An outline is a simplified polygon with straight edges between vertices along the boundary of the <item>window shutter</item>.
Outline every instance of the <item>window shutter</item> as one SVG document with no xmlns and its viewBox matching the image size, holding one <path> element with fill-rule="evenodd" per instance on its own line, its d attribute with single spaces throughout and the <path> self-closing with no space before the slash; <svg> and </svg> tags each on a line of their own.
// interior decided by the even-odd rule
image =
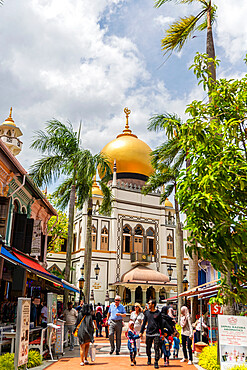
<svg viewBox="0 0 247 370">
<path fill-rule="evenodd" d="M 34 220 L 30 218 L 26 220 L 26 227 L 25 238 L 24 253 L 30 254 L 31 252 L 32 242 L 33 230 Z"/>
<path fill-rule="evenodd" d="M 25 244 L 26 222 L 27 224 L 27 216 L 28 215 L 15 213 L 14 220 L 14 229 L 13 233 L 12 246 L 17 249 L 24 252 Z"/>
</svg>

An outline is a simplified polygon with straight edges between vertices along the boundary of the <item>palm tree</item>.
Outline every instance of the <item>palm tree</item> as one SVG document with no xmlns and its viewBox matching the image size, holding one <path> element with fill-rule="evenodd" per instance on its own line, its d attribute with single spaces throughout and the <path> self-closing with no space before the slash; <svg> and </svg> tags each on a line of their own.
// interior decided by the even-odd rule
<svg viewBox="0 0 247 370">
<path fill-rule="evenodd" d="M 185 43 L 196 31 L 200 31 L 207 30 L 206 53 L 210 59 L 215 59 L 215 52 L 212 29 L 212 25 L 215 19 L 216 15 L 216 6 L 212 5 L 212 0 L 176 0 L 177 3 L 183 4 L 197 2 L 201 3 L 202 9 L 195 15 L 191 15 L 187 17 L 182 17 L 177 21 L 170 25 L 170 26 L 166 31 L 166 36 L 161 40 L 162 48 L 165 53 L 171 51 L 176 50 L 180 51 L 183 47 Z M 211 74 L 211 78 L 216 81 L 216 71 L 214 63 L 209 61 L 208 68 Z M 173 0 L 156 0 L 155 5 L 158 8 L 165 3 L 172 1 Z"/>
<path fill-rule="evenodd" d="M 80 140 L 81 124 L 77 133 L 75 132 L 70 122 L 64 124 L 54 119 L 47 122 L 45 131 L 41 130 L 37 131 L 31 147 L 39 151 L 43 154 L 42 158 L 36 161 L 31 167 L 31 174 L 38 186 L 48 185 L 62 177 L 63 182 L 52 195 L 59 198 L 58 205 L 63 209 L 69 205 L 68 238 L 64 278 L 70 282 L 71 256 L 73 231 L 74 213 L 77 194 L 77 205 L 80 208 L 90 193 L 90 185 L 92 188 L 92 180 L 98 165 L 103 168 L 105 175 L 101 182 L 108 181 L 107 177 L 110 173 L 110 168 L 106 159 L 100 154 L 92 155 L 89 150 L 82 150 Z M 65 304 L 67 304 L 68 296 L 67 290 L 65 290 Z M 89 277 L 85 274 L 86 282 Z M 88 253 L 85 249 L 85 255 Z"/>
<path fill-rule="evenodd" d="M 154 150 L 151 155 L 152 159 L 152 164 L 156 172 L 150 176 L 143 189 L 143 193 L 147 194 L 151 191 L 165 185 L 165 190 L 161 196 L 161 203 L 174 192 L 175 194 L 174 198 L 176 222 L 176 256 L 177 278 L 177 291 L 178 295 L 183 292 L 183 259 L 184 255 L 183 250 L 183 239 L 182 226 L 180 218 L 179 207 L 176 197 L 176 192 L 177 180 L 180 170 L 185 163 L 186 155 L 185 151 L 181 149 L 179 142 L 178 135 L 179 130 L 182 124 L 182 122 L 180 118 L 174 114 L 164 113 L 166 114 L 154 116 L 152 119 L 147 129 L 156 131 L 163 130 L 168 137 L 168 140 Z M 178 297 L 178 312 L 180 312 L 182 301 L 181 297 Z"/>
</svg>

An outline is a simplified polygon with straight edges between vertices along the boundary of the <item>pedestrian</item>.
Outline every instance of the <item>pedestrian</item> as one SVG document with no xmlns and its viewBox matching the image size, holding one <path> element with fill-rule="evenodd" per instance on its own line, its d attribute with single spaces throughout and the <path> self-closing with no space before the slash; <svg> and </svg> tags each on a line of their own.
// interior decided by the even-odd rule
<svg viewBox="0 0 247 370">
<path fill-rule="evenodd" d="M 96 331 L 96 337 L 103 337 L 102 332 L 103 316 L 102 310 L 101 306 L 98 306 L 96 310 L 96 326 L 97 324 Z"/>
<path fill-rule="evenodd" d="M 93 320 L 91 312 L 91 308 L 89 304 L 84 304 L 78 315 L 76 323 L 74 333 L 78 328 L 77 338 L 78 336 L 80 347 L 80 351 L 81 361 L 80 365 L 83 366 L 89 363 L 88 359 L 89 345 L 94 342 L 94 336 L 93 338 L 94 331 L 94 327 Z"/>
<path fill-rule="evenodd" d="M 144 316 L 142 312 L 142 308 L 140 304 L 139 303 L 135 303 L 135 310 L 131 313 L 130 318 L 134 323 L 134 329 L 137 334 L 141 333 L 140 332 Z M 139 337 L 136 341 L 137 353 L 137 355 L 140 355 L 140 339 Z"/>
<path fill-rule="evenodd" d="M 200 342 L 201 340 L 201 335 L 202 337 L 202 342 L 208 344 L 207 332 L 208 328 L 206 324 L 207 312 L 202 316 L 193 324 L 192 323 L 192 327 L 195 327 L 196 332 L 195 333 L 194 340 L 195 338 L 194 343 Z"/>
<path fill-rule="evenodd" d="M 84 301 L 82 300 L 80 300 L 79 304 L 76 308 L 77 312 L 79 313 L 81 310 L 84 303 Z"/>
<path fill-rule="evenodd" d="M 108 305 L 103 312 L 103 327 L 105 327 L 105 330 L 106 338 L 109 338 L 109 330 L 107 316 L 109 309 L 110 306 Z"/>
<path fill-rule="evenodd" d="M 31 303 L 30 319 L 31 320 L 29 321 L 34 323 L 34 327 L 36 327 L 37 319 L 37 309 L 35 304 L 34 303 L 34 299 L 32 296 Z"/>
<path fill-rule="evenodd" d="M 70 350 L 71 352 L 74 348 L 74 337 L 73 333 L 75 325 L 77 320 L 78 312 L 73 307 L 73 306 L 72 302 L 68 302 L 68 307 L 69 308 L 65 309 L 63 316 L 65 321 L 64 332 L 64 339 L 65 341 L 68 335 L 68 331 L 70 334 Z"/>
<path fill-rule="evenodd" d="M 183 359 L 179 362 L 184 362 L 188 360 L 188 355 L 187 350 L 188 347 L 189 356 L 189 360 L 188 364 L 190 365 L 193 364 L 192 351 L 192 347 L 193 329 L 191 323 L 191 321 L 188 309 L 186 306 L 182 306 L 181 309 L 181 316 L 180 321 L 181 329 L 182 343 L 183 355 Z M 187 348 L 186 347 L 187 344 Z"/>
<path fill-rule="evenodd" d="M 168 336 L 170 336 L 174 334 L 175 330 L 175 323 L 171 316 L 168 314 L 169 310 L 169 308 L 168 306 L 164 306 L 161 311 L 162 321 L 163 328 L 166 328 L 168 331 Z"/>
<path fill-rule="evenodd" d="M 166 328 L 164 328 L 164 336 L 162 342 L 162 352 L 164 355 L 164 365 L 165 367 L 169 366 L 170 349 L 170 344 L 168 338 L 168 329 Z"/>
<path fill-rule="evenodd" d="M 125 317 L 126 313 L 125 309 L 121 303 L 121 297 L 118 295 L 116 295 L 115 300 L 115 302 L 111 303 L 107 316 L 107 318 L 109 325 L 109 338 L 111 347 L 110 354 L 113 354 L 115 349 L 114 340 L 114 333 L 116 333 L 116 355 L 120 355 L 121 341 L 121 336 L 123 324 L 123 317 Z"/>
<path fill-rule="evenodd" d="M 180 345 L 179 332 L 175 332 L 175 334 L 173 340 L 173 356 L 174 360 L 176 358 L 178 358 L 178 356 Z"/>
<path fill-rule="evenodd" d="M 140 338 L 143 334 L 147 323 L 146 336 L 146 353 L 148 357 L 147 365 L 151 365 L 151 351 L 152 343 L 154 342 L 155 359 L 154 366 L 155 370 L 159 368 L 158 363 L 160 356 L 160 331 L 163 339 L 164 331 L 162 323 L 162 319 L 160 311 L 156 309 L 156 300 L 152 299 L 148 302 L 149 309 L 145 311 L 144 316 L 143 322 L 140 333 Z"/>
<path fill-rule="evenodd" d="M 41 310 L 41 326 L 44 328 L 48 327 L 47 326 L 47 320 L 48 314 L 47 305 L 46 301 L 43 301 L 43 306 Z"/>
<path fill-rule="evenodd" d="M 137 365 L 136 364 L 136 359 L 135 361 L 137 351 L 136 340 L 137 340 L 141 337 L 136 332 L 134 329 L 134 322 L 131 320 L 130 319 L 128 326 L 129 327 L 128 334 L 128 343 L 127 343 L 130 354 L 131 366 Z"/>
</svg>

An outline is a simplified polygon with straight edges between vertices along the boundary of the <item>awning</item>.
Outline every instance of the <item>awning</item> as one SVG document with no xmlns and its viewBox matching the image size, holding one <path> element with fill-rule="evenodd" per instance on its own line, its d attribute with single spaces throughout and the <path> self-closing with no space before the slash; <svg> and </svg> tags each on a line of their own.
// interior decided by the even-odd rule
<svg viewBox="0 0 247 370">
<path fill-rule="evenodd" d="M 6 248 L 2 246 L 0 249 L 0 256 L 12 263 L 20 266 L 40 277 L 53 283 L 57 285 L 61 288 L 64 288 L 74 292 L 79 292 L 79 289 L 78 289 L 73 285 L 62 279 L 54 275 L 48 271 L 36 261 L 32 258 L 23 254 L 20 252 L 14 249 L 10 253 Z"/>
</svg>

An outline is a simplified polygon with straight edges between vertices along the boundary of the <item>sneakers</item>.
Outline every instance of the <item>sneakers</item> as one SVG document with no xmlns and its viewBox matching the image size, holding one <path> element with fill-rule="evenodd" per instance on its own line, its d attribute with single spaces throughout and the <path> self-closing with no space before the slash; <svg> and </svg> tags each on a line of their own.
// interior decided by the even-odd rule
<svg viewBox="0 0 247 370">
<path fill-rule="evenodd" d="M 192 361 L 188 361 L 188 365 L 193 365 L 193 362 Z"/>
<path fill-rule="evenodd" d="M 81 361 L 80 366 L 84 366 L 84 362 L 82 362 Z"/>
<path fill-rule="evenodd" d="M 183 362 L 186 362 L 188 360 L 184 358 L 180 360 L 181 364 Z"/>
<path fill-rule="evenodd" d="M 157 369 L 159 368 L 158 362 L 155 362 L 154 364 L 154 368 Z"/>
<path fill-rule="evenodd" d="M 84 363 L 85 365 L 90 363 L 89 362 L 88 360 L 84 360 Z"/>
<path fill-rule="evenodd" d="M 131 366 L 134 366 L 134 364 L 135 363 L 131 362 Z"/>
</svg>

